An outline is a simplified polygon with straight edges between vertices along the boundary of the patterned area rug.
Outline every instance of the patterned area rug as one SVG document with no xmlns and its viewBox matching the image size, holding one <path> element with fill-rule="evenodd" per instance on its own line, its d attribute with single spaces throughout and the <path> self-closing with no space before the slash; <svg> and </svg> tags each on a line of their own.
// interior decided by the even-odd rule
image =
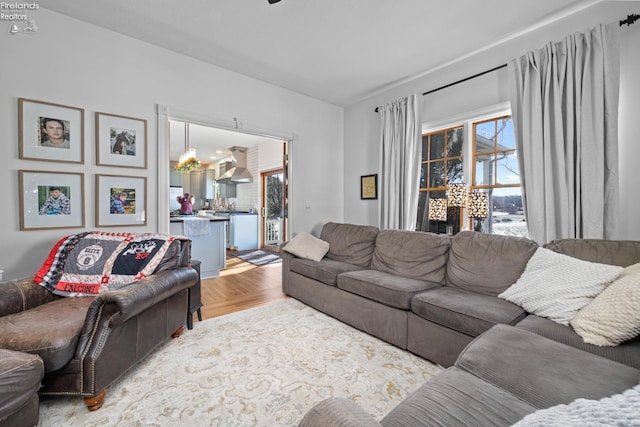
<svg viewBox="0 0 640 427">
<path fill-rule="evenodd" d="M 274 251 L 266 250 L 250 250 L 246 251 L 241 251 L 233 252 L 230 254 L 250 263 L 258 266 L 281 262 L 281 257 L 279 253 Z"/>
<path fill-rule="evenodd" d="M 408 395 L 442 369 L 433 364 L 348 326 L 293 299 L 287 299 L 256 308 L 195 323 L 193 330 L 186 330 L 180 338 L 170 340 L 108 388 L 104 406 L 96 412 L 89 412 L 79 397 L 41 397 L 40 426 L 254 426 L 294 426 L 315 403 L 332 396 L 342 396 L 350 398 L 379 420 Z"/>
</svg>

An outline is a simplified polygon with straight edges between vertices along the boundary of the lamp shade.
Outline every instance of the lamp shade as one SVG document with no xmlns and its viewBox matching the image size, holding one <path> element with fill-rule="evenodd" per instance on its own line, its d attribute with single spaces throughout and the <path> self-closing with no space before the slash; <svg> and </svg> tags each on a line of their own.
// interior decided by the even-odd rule
<svg viewBox="0 0 640 427">
<path fill-rule="evenodd" d="M 468 213 L 469 217 L 474 218 L 485 218 L 488 216 L 489 204 L 489 193 L 485 192 L 471 192 L 468 196 Z"/>
<path fill-rule="evenodd" d="M 436 199 L 429 198 L 429 220 L 438 221 L 447 221 L 447 199 L 441 198 L 434 198 Z"/>
<path fill-rule="evenodd" d="M 467 198 L 468 186 L 464 183 L 455 183 L 449 185 L 448 190 L 448 200 L 449 206 L 458 207 L 465 207 Z"/>
</svg>

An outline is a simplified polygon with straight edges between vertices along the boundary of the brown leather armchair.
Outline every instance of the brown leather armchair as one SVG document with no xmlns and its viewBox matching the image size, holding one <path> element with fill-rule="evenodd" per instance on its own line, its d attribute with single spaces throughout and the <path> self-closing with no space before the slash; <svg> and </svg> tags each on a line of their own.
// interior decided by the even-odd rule
<svg viewBox="0 0 640 427">
<path fill-rule="evenodd" d="M 0 283 L 0 348 L 15 350 L 39 355 L 44 362 L 45 373 L 39 393 L 43 395 L 83 395 L 89 410 L 97 410 L 102 406 L 106 387 L 156 348 L 170 336 L 180 336 L 187 319 L 187 290 L 198 282 L 198 273 L 190 265 L 190 241 L 175 240 L 152 275 L 120 289 L 102 293 L 95 297 L 63 298 L 55 296 L 29 278 Z"/>
</svg>

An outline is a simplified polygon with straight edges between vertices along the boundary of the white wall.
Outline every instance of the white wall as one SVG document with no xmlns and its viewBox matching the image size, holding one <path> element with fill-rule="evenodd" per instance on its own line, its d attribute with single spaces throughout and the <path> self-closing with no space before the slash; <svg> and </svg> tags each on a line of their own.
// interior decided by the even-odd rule
<svg viewBox="0 0 640 427">
<path fill-rule="evenodd" d="M 4 279 L 32 275 L 43 261 L 54 243 L 63 236 L 82 231 L 78 229 L 64 229 L 19 231 L 18 169 L 84 172 L 86 231 L 95 229 L 95 174 L 146 176 L 148 180 L 148 223 L 146 227 L 122 227 L 119 231 L 157 231 L 158 190 L 166 191 L 165 181 L 158 186 L 157 149 L 166 150 L 167 146 L 157 147 L 158 125 L 155 112 L 156 104 L 175 110 L 198 113 L 216 122 L 241 118 L 246 128 L 271 129 L 280 134 L 296 135 L 292 144 L 291 201 L 290 211 L 292 232 L 310 231 L 326 220 L 341 221 L 343 213 L 342 159 L 334 154 L 343 152 L 343 109 L 338 107 L 129 38 L 41 8 L 31 14 L 38 24 L 38 34 L 9 35 L 5 30 L 0 36 L 0 51 L 3 57 L 2 92 L 0 96 L 1 139 L 6 153 L 0 157 L 0 178 L 6 193 L 0 230 L 0 269 L 5 270 Z M 85 108 L 84 131 L 85 165 L 25 160 L 18 160 L 18 101 L 20 97 Z M 95 166 L 94 112 L 104 112 L 146 119 L 148 123 L 149 166 L 147 170 Z M 311 212 L 303 212 L 302 205 L 311 205 Z"/>
<path fill-rule="evenodd" d="M 586 30 L 600 23 L 616 22 L 632 13 L 640 13 L 640 3 L 631 1 L 623 2 L 605 1 L 575 13 L 561 20 L 519 36 L 451 65 L 367 98 L 345 109 L 345 171 L 345 222 L 378 225 L 378 201 L 362 201 L 359 197 L 359 179 L 361 175 L 379 173 L 379 116 L 373 111 L 376 107 L 411 93 L 422 93 L 503 64 L 527 51 L 539 48 L 549 41 L 558 40 L 573 32 Z M 623 28 L 621 36 L 621 74 L 619 135 L 620 155 L 621 215 L 617 234 L 617 238 L 640 240 L 640 228 L 634 222 L 636 213 L 640 211 L 640 198 L 623 196 L 637 193 L 640 186 L 640 174 L 637 167 L 640 156 L 640 145 L 638 141 L 638 119 L 640 111 L 640 60 L 637 53 L 640 42 L 640 22 L 632 26 Z M 499 70 L 423 97 L 423 122 L 432 122 L 509 101 L 508 82 L 506 67 Z"/>
</svg>

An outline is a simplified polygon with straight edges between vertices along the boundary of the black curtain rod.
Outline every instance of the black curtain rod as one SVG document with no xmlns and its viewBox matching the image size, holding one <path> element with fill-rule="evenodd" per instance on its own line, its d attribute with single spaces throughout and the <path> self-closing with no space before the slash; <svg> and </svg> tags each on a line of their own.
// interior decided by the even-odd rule
<svg viewBox="0 0 640 427">
<path fill-rule="evenodd" d="M 422 95 L 424 96 L 438 91 L 464 82 L 478 77 L 505 67 L 508 65 L 504 64 L 493 68 L 462 79 L 423 93 Z M 620 20 L 619 23 L 620 26 L 626 25 L 629 26 L 633 24 L 640 19 L 640 15 L 636 14 L 629 14 L 625 20 Z M 374 111 L 377 113 L 379 111 L 379 107 L 376 107 Z"/>
<path fill-rule="evenodd" d="M 438 91 L 458 84 L 478 77 L 505 67 L 508 65 L 504 64 L 493 68 L 476 74 L 462 79 L 445 85 L 428 91 L 421 94 L 424 96 Z M 377 113 L 379 111 L 379 107 L 376 107 L 374 111 Z"/>
</svg>

